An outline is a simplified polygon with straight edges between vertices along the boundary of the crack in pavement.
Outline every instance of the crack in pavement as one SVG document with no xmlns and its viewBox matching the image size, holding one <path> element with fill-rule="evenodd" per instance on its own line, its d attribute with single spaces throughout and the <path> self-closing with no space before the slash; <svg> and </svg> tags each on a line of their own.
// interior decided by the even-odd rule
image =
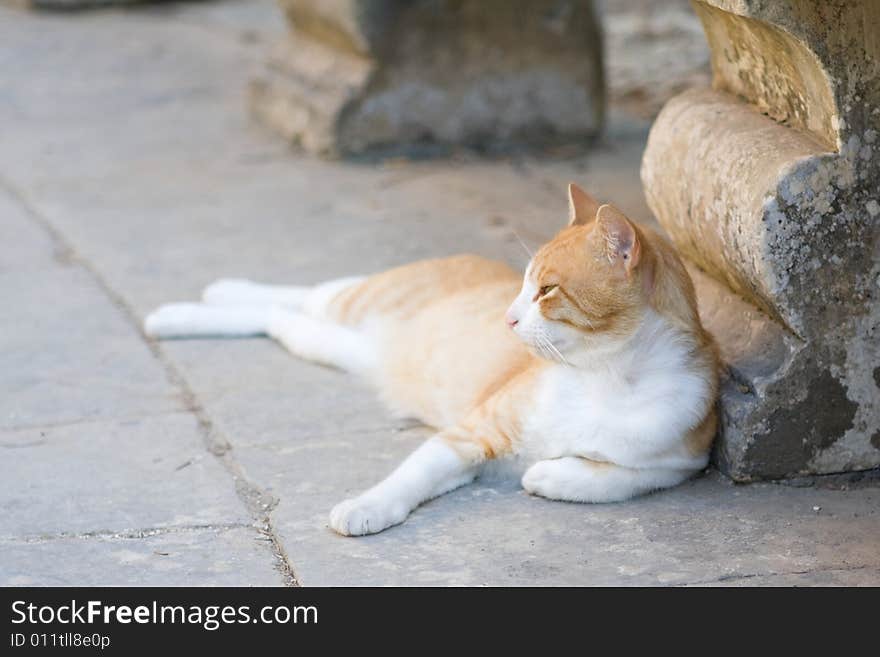
<svg viewBox="0 0 880 657">
<path fill-rule="evenodd" d="M 161 410 L 137 412 L 129 415 L 97 416 L 87 416 L 74 419 L 63 419 L 52 422 L 43 422 L 14 424 L 0 427 L 0 434 L 5 433 L 9 434 L 58 429 L 87 424 L 123 424 L 156 418 L 171 417 L 191 412 L 189 408 L 182 406 L 178 408 L 170 408 L 166 410 Z"/>
<path fill-rule="evenodd" d="M 707 584 L 729 582 L 733 582 L 755 578 L 760 578 L 795 575 L 805 575 L 814 573 L 831 572 L 849 572 L 870 569 L 876 569 L 880 570 L 880 563 L 876 564 L 866 564 L 855 566 L 841 566 L 810 568 L 799 570 L 778 572 L 735 574 L 724 575 L 717 578 L 702 580 L 680 584 L 677 586 L 699 586 Z"/>
<path fill-rule="evenodd" d="M 62 532 L 51 534 L 44 534 L 20 537 L 6 537 L 0 538 L 0 542 L 7 543 L 23 543 L 28 544 L 48 542 L 58 540 L 81 539 L 140 539 L 162 535 L 201 532 L 208 531 L 221 532 L 245 528 L 249 529 L 255 526 L 244 523 L 225 523 L 218 524 L 163 526 L 139 529 L 107 530 L 96 530 L 84 532 Z"/>
<path fill-rule="evenodd" d="M 42 228 L 50 238 L 55 253 L 62 255 L 65 262 L 81 268 L 90 275 L 98 287 L 123 316 L 162 367 L 170 385 L 178 390 L 185 411 L 189 412 L 197 419 L 198 429 L 206 448 L 232 476 L 237 495 L 253 518 L 258 531 L 269 540 L 279 570 L 286 586 L 299 586 L 298 581 L 287 554 L 272 524 L 271 513 L 278 503 L 278 499 L 246 478 L 243 468 L 229 455 L 232 447 L 228 440 L 222 436 L 186 379 L 157 341 L 151 339 L 144 333 L 139 315 L 120 292 L 116 290 L 88 260 L 80 254 L 60 230 L 56 228 L 48 218 L 40 212 L 26 195 L 6 177 L 0 176 L 0 188 L 15 202 L 19 204 L 24 214 Z"/>
<path fill-rule="evenodd" d="M 0 442 L 0 449 L 8 449 L 12 450 L 17 449 L 24 449 L 26 448 L 40 446 L 48 444 L 48 440 L 35 440 L 22 443 L 10 443 Z"/>
</svg>

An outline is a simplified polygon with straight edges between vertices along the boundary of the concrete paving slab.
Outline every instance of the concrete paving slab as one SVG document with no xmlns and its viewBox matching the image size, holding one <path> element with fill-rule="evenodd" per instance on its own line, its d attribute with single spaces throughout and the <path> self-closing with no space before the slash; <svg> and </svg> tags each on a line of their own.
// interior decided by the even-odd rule
<svg viewBox="0 0 880 657">
<path fill-rule="evenodd" d="M 766 484 L 738 487 L 714 472 L 675 489 L 626 503 L 590 506 L 552 502 L 526 495 L 515 480 L 494 477 L 428 503 L 413 514 L 405 524 L 372 537 L 353 539 L 338 536 L 327 527 L 327 515 L 334 504 L 376 482 L 425 437 L 423 432 L 413 430 L 396 433 L 378 432 L 291 442 L 295 445 L 239 448 L 237 457 L 250 476 L 270 486 L 282 499 L 273 513 L 274 524 L 303 585 L 678 585 L 746 581 L 753 578 L 800 573 L 800 583 L 809 583 L 811 569 L 858 569 L 861 584 L 880 584 L 874 571 L 880 562 L 877 546 L 880 539 L 880 489 L 834 491 Z"/>
<path fill-rule="evenodd" d="M 0 500 L 0 538 L 27 537 L 239 523 L 248 525 L 251 519 L 235 490 L 235 482 L 215 457 L 206 450 L 196 419 L 191 414 L 170 414 L 122 421 L 79 423 L 14 431 L 0 431 L 0 443 L 4 456 L 0 463 L 0 477 L 4 492 Z"/>
<path fill-rule="evenodd" d="M 347 374 L 299 361 L 278 345 L 266 339 L 249 340 L 185 340 L 163 343 L 162 347 L 186 375 L 188 381 L 208 415 L 235 447 L 258 445 L 297 446 L 301 440 L 332 437 L 341 433 L 386 430 L 407 423 L 392 420 L 369 387 Z"/>
<path fill-rule="evenodd" d="M 281 586 L 285 582 L 274 564 L 274 558 L 268 540 L 251 527 L 218 527 L 131 537 L 119 535 L 109 536 L 75 537 L 29 543 L 0 541 L 0 586 Z"/>
<path fill-rule="evenodd" d="M 89 274 L 80 267 L 60 267 L 0 273 L 0 295 L 7 313 L 0 329 L 0 429 L 47 425 L 86 420 L 135 417 L 181 410 L 184 406 L 179 394 L 169 383 L 166 374 L 120 309 L 115 307 Z M 14 245 L 4 245 L 3 251 L 14 251 Z"/>
<path fill-rule="evenodd" d="M 49 235 L 28 216 L 19 201 L 0 188 L 0 240 L 12 248 L 0 248 L 0 275 L 11 272 L 21 272 L 50 267 L 57 267 L 64 254 L 58 252 Z"/>
</svg>

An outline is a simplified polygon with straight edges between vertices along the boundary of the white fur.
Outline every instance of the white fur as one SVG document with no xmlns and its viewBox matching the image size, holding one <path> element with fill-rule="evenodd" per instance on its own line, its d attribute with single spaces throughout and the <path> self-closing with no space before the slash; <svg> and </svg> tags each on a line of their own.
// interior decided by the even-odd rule
<svg viewBox="0 0 880 657">
<path fill-rule="evenodd" d="M 595 503 L 623 501 L 638 495 L 679 484 L 692 474 L 692 470 L 660 469 L 633 469 L 607 464 L 598 464 L 593 461 L 576 457 L 567 456 L 556 459 L 539 461 L 529 468 L 522 478 L 523 488 L 533 494 L 556 500 Z"/>
<path fill-rule="evenodd" d="M 240 337 L 266 334 L 271 307 L 250 305 L 228 306 L 212 306 L 195 303 L 175 303 L 164 305 L 146 317 L 144 324 L 144 330 L 147 335 L 160 338 L 197 337 L 218 337 L 223 336 Z"/>
<path fill-rule="evenodd" d="M 708 377 L 696 372 L 689 356 L 690 345 L 680 331 L 652 312 L 648 312 L 634 335 L 615 350 L 600 349 L 600 357 L 594 354 L 589 368 L 560 365 L 547 369 L 540 380 L 537 403 L 524 428 L 521 449 L 529 458 L 539 460 L 523 475 L 522 484 L 531 493 L 554 499 L 582 502 L 604 502 L 624 500 L 650 491 L 675 485 L 707 465 L 708 454 L 692 455 L 683 441 L 688 431 L 700 423 L 708 410 L 712 393 Z M 585 360 L 576 353 L 568 356 L 573 360 Z"/>
<path fill-rule="evenodd" d="M 705 466 L 707 458 L 690 456 L 682 438 L 705 417 L 712 392 L 708 378 L 695 371 L 689 355 L 690 345 L 681 333 L 661 317 L 649 311 L 635 334 L 615 351 L 593 361 L 589 369 L 562 365 L 549 368 L 542 374 L 535 408 L 524 427 L 523 450 L 541 459 L 578 456 L 632 468 L 698 469 Z"/>
<path fill-rule="evenodd" d="M 355 498 L 343 501 L 332 510 L 330 516 L 330 527 L 342 535 L 359 535 L 375 533 L 404 521 L 412 510 L 424 502 L 472 481 L 476 474 L 475 465 L 468 462 L 439 437 L 434 437 L 423 444 L 397 467 L 393 473 L 377 485 Z"/>
<path fill-rule="evenodd" d="M 705 417 L 712 396 L 707 373 L 695 372 L 689 353 L 691 345 L 680 331 L 650 311 L 630 339 L 586 343 L 581 333 L 564 324 L 543 319 L 534 298 L 537 291 L 527 271 L 521 292 L 508 311 L 508 317 L 517 320 L 514 332 L 540 355 L 555 363 L 542 372 L 534 405 L 514 449 L 532 465 L 521 479 L 528 492 L 553 499 L 586 502 L 613 502 L 677 484 L 706 465 L 707 455 L 689 455 L 682 438 Z M 204 290 L 204 304 L 174 304 L 163 306 L 146 318 L 145 331 L 154 337 L 270 335 L 298 356 L 370 377 L 377 371 L 378 344 L 375 327 L 346 328 L 327 319 L 326 307 L 336 294 L 362 279 L 347 277 L 313 287 L 266 286 L 242 280 L 220 280 Z M 338 504 L 330 514 L 330 526 L 341 535 L 372 534 L 403 521 L 418 504 L 472 481 L 480 464 L 469 461 L 443 441 L 441 434 L 422 445 L 383 481 L 361 495 Z"/>
<path fill-rule="evenodd" d="M 314 288 L 303 286 L 287 286 L 265 285 L 257 283 L 244 279 L 221 279 L 204 288 L 202 295 L 202 302 L 209 305 L 281 305 L 296 308 L 301 308 Z"/>
<path fill-rule="evenodd" d="M 333 298 L 344 290 L 364 280 L 362 276 L 338 278 L 315 286 L 305 300 L 303 304 L 303 312 L 316 318 L 326 318 L 326 311 Z"/>
<path fill-rule="evenodd" d="M 312 287 L 264 285 L 244 279 L 221 279 L 207 286 L 202 293 L 202 303 L 177 303 L 163 305 L 145 318 L 144 329 L 148 336 L 160 338 L 193 337 L 238 337 L 269 334 L 270 318 L 286 309 L 299 310 L 316 319 L 325 319 L 327 306 L 334 296 L 346 288 L 360 281 L 364 277 L 349 277 L 329 281 Z M 289 342 L 294 341 L 290 330 L 285 332 Z M 304 328 L 308 336 L 314 332 Z"/>
<path fill-rule="evenodd" d="M 302 358 L 365 376 L 370 377 L 376 366 L 376 351 L 371 340 L 365 334 L 323 319 L 275 306 L 271 310 L 268 323 L 268 335 L 282 344 L 293 354 Z"/>
</svg>

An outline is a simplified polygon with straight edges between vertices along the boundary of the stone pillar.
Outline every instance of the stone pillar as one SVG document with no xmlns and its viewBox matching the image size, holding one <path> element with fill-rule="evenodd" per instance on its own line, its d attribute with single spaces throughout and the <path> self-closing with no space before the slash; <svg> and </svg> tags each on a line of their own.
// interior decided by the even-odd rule
<svg viewBox="0 0 880 657">
<path fill-rule="evenodd" d="M 723 424 L 716 455 L 719 465 L 735 479 L 745 480 L 869 469 L 880 463 L 880 135 L 880 1 L 867 0 L 691 0 L 711 46 L 713 89 L 687 91 L 669 101 L 653 125 L 642 165 L 642 177 L 649 205 L 678 248 L 708 275 L 724 284 L 705 294 L 705 306 L 715 322 L 731 371 L 722 398 Z"/>
<path fill-rule="evenodd" d="M 601 127 L 604 97 L 600 31 L 590 0 L 279 0 L 290 24 L 290 38 L 279 44 L 250 90 L 251 105 L 256 116 L 284 136 L 311 152 L 334 155 L 359 153 L 371 150 L 459 144 L 492 148 L 538 144 L 569 143 L 594 136 Z"/>
</svg>

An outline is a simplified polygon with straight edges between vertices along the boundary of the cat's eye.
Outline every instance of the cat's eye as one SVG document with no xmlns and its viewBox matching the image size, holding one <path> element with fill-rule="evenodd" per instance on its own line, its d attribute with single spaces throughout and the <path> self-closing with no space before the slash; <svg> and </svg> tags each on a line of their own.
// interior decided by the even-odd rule
<svg viewBox="0 0 880 657">
<path fill-rule="evenodd" d="M 540 288 L 538 294 L 538 298 L 544 297 L 558 287 L 557 285 L 545 285 Z"/>
</svg>

